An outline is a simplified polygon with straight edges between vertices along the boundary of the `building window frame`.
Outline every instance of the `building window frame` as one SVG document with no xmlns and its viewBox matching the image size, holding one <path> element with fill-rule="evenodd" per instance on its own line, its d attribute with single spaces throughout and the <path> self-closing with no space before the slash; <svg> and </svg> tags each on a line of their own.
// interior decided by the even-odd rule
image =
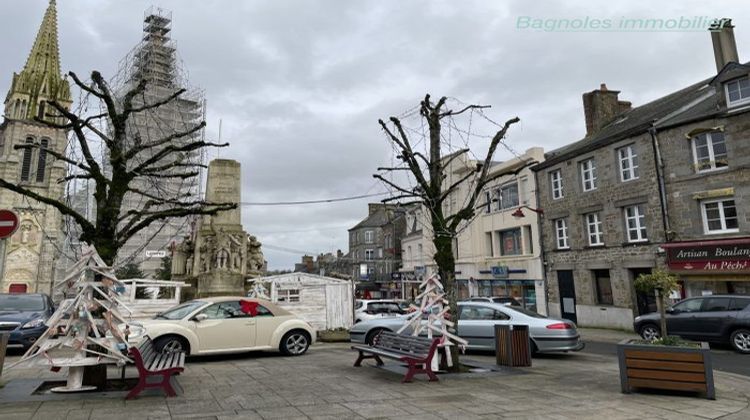
<svg viewBox="0 0 750 420">
<path fill-rule="evenodd" d="M 276 298 L 277 302 L 286 302 L 290 303 L 295 302 L 300 302 L 301 292 L 300 294 L 300 289 L 289 289 L 283 288 L 285 289 L 278 289 Z"/>
<path fill-rule="evenodd" d="M 617 154 L 620 172 L 620 178 L 621 182 L 627 182 L 639 179 L 639 158 L 634 144 L 630 144 L 617 149 Z"/>
<path fill-rule="evenodd" d="M 556 239 L 556 248 L 559 250 L 570 249 L 568 229 L 567 219 L 561 218 L 554 220 L 555 225 Z"/>
<path fill-rule="evenodd" d="M 713 234 L 734 233 L 739 232 L 739 220 L 736 203 L 734 197 L 725 197 L 725 198 L 706 200 L 700 202 L 704 233 L 708 235 Z M 715 212 L 718 212 L 718 218 L 713 218 L 709 220 L 709 211 L 714 211 L 714 209 L 709 209 L 708 207 L 716 204 Z M 718 221 L 720 225 L 720 229 L 710 229 L 710 221 Z M 729 201 L 732 205 L 726 205 Z M 730 212 L 730 216 L 726 215 Z"/>
<path fill-rule="evenodd" d="M 554 200 L 562 199 L 564 196 L 563 183 L 561 169 L 558 169 L 550 172 L 550 184 L 551 188 L 552 198 Z"/>
<path fill-rule="evenodd" d="M 520 203 L 520 199 L 519 188 L 518 182 L 514 181 L 513 182 L 497 187 L 496 191 L 498 202 L 497 210 L 500 211 L 518 207 Z M 515 188 L 515 193 L 511 192 Z M 507 197 L 505 196 L 507 191 Z"/>
<path fill-rule="evenodd" d="M 500 256 L 510 256 L 523 255 L 524 252 L 523 247 L 522 229 L 519 227 L 505 230 L 498 231 L 498 235 L 500 244 Z M 512 248 L 506 248 L 506 244 L 513 244 Z"/>
<path fill-rule="evenodd" d="M 692 151 L 694 168 L 697 173 L 707 172 L 721 170 L 728 168 L 728 152 L 726 146 L 726 139 L 723 132 L 717 131 L 700 133 L 690 138 Z M 708 155 L 699 158 L 698 153 L 704 146 Z M 704 141 L 706 146 L 697 144 Z M 719 149 L 717 154 L 717 145 Z"/>
<path fill-rule="evenodd" d="M 725 96 L 727 101 L 727 105 L 729 108 L 745 104 L 750 103 L 750 78 L 747 76 L 739 78 L 724 83 Z M 731 99 L 730 90 L 730 85 L 736 85 L 737 87 L 738 98 L 734 100 Z M 744 92 L 747 96 L 742 97 Z"/>
<path fill-rule="evenodd" d="M 372 244 L 374 241 L 374 231 L 372 230 L 369 230 L 365 231 L 365 243 L 370 244 Z"/>
<path fill-rule="evenodd" d="M 374 259 L 375 254 L 375 250 L 373 249 L 366 249 L 365 252 L 365 260 L 368 261 L 373 261 Z"/>
<path fill-rule="evenodd" d="M 594 158 L 590 158 L 580 162 L 581 179 L 582 183 L 582 188 L 583 192 L 593 191 L 597 189 L 597 172 L 596 163 Z"/>
<path fill-rule="evenodd" d="M 641 203 L 637 205 L 628 206 L 623 209 L 625 224 L 627 242 L 631 243 L 646 242 L 648 241 L 644 207 Z"/>
<path fill-rule="evenodd" d="M 599 212 L 592 212 L 584 215 L 585 220 L 589 246 L 603 246 L 604 244 L 601 218 Z"/>
<path fill-rule="evenodd" d="M 592 270 L 592 274 L 596 296 L 596 301 L 597 305 L 605 305 L 610 306 L 614 305 L 614 301 L 612 283 L 610 270 Z M 606 277 L 604 274 L 606 271 Z"/>
</svg>

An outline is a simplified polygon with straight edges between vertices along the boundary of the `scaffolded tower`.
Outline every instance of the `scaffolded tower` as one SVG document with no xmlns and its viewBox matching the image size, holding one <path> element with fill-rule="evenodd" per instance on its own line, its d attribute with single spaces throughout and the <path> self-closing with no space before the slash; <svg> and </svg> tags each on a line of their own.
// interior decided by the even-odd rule
<svg viewBox="0 0 750 420">
<path fill-rule="evenodd" d="M 147 81 L 145 93 L 136 98 L 134 105 L 153 103 L 166 98 L 180 89 L 188 89 L 180 97 L 165 105 L 132 115 L 129 125 L 128 140 L 135 142 L 159 139 L 192 128 L 204 120 L 205 101 L 203 91 L 189 86 L 187 75 L 177 55 L 175 44 L 171 37 L 171 12 L 152 7 L 144 13 L 143 40 L 121 61 L 119 70 L 112 84 L 121 97 L 143 80 Z M 169 248 L 191 232 L 192 218 L 174 218 L 153 224 L 128 241 L 118 255 L 117 265 L 134 262 L 140 265 L 142 271 L 148 275 L 154 273 L 161 265 L 161 259 L 169 253 Z M 139 179 L 131 186 L 163 198 L 195 199 L 201 195 L 201 176 L 185 180 L 178 178 L 161 178 Z M 176 140 L 159 148 L 153 148 L 139 156 L 141 162 L 171 145 L 179 145 L 194 141 L 205 135 L 201 130 L 191 135 Z M 143 208 L 149 197 L 140 194 L 128 193 L 123 204 L 123 211 Z M 205 157 L 199 151 L 182 157 L 184 163 L 205 163 Z M 176 167 L 168 170 L 176 172 L 187 169 Z M 164 160 L 159 163 L 167 164 L 171 160 Z"/>
</svg>

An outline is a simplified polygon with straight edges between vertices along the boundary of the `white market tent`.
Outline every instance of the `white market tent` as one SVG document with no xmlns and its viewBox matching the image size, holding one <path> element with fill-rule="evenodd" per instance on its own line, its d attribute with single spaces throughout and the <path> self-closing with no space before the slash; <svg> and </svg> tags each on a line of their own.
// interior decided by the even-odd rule
<svg viewBox="0 0 750 420">
<path fill-rule="evenodd" d="M 288 273 L 279 275 L 255 278 L 247 281 L 251 284 L 251 295 L 256 291 L 264 289 L 271 301 L 297 315 L 309 323 L 318 331 L 339 328 L 350 328 L 353 323 L 353 312 L 354 294 L 353 285 L 350 281 L 306 273 Z"/>
</svg>

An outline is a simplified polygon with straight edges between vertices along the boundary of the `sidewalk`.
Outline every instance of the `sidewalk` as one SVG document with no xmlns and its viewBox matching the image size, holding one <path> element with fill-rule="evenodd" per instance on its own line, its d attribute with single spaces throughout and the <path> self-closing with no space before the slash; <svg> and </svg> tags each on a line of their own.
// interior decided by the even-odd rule
<svg viewBox="0 0 750 420">
<path fill-rule="evenodd" d="M 190 359 L 183 374 L 178 379 L 185 393 L 175 398 L 165 398 L 160 395 L 142 397 L 132 401 L 115 398 L 98 398 L 94 395 L 78 397 L 69 396 L 59 401 L 33 402 L 0 402 L 0 418 L 5 419 L 188 419 L 375 419 L 603 419 L 717 419 L 737 420 L 750 418 L 750 379 L 716 372 L 717 400 L 660 394 L 621 394 L 617 366 L 610 358 L 584 353 L 553 355 L 533 359 L 533 367 L 520 369 L 513 373 L 466 374 L 459 376 L 441 376 L 440 382 L 430 383 L 421 378 L 410 384 L 400 384 L 401 376 L 372 366 L 352 367 L 355 356 L 346 343 L 315 344 L 307 355 L 300 357 L 282 357 L 272 354 L 262 354 Z M 37 368 L 12 370 L 4 373 L 4 380 L 39 377 L 59 379 L 61 375 Z M 494 363 L 494 355 L 473 353 L 463 357 L 486 363 Z"/>
<path fill-rule="evenodd" d="M 597 328 L 579 327 L 578 330 L 584 342 L 589 341 L 604 342 L 617 343 L 625 339 L 631 338 L 632 339 L 641 338 L 634 332 L 628 332 L 620 330 Z"/>
</svg>

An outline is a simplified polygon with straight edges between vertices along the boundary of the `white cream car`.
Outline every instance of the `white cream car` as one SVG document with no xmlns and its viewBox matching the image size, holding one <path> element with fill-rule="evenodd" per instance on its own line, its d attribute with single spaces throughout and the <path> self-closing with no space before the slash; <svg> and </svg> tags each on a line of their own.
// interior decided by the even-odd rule
<svg viewBox="0 0 750 420">
<path fill-rule="evenodd" d="M 153 339 L 156 349 L 162 351 L 184 351 L 191 356 L 242 352 L 258 350 L 277 350 L 286 355 L 298 356 L 304 354 L 316 338 L 315 330 L 305 321 L 268 301 L 241 297 L 214 297 L 185 302 L 157 315 L 154 319 L 131 324 L 131 335 L 129 341 L 139 341 L 145 334 Z"/>
</svg>

